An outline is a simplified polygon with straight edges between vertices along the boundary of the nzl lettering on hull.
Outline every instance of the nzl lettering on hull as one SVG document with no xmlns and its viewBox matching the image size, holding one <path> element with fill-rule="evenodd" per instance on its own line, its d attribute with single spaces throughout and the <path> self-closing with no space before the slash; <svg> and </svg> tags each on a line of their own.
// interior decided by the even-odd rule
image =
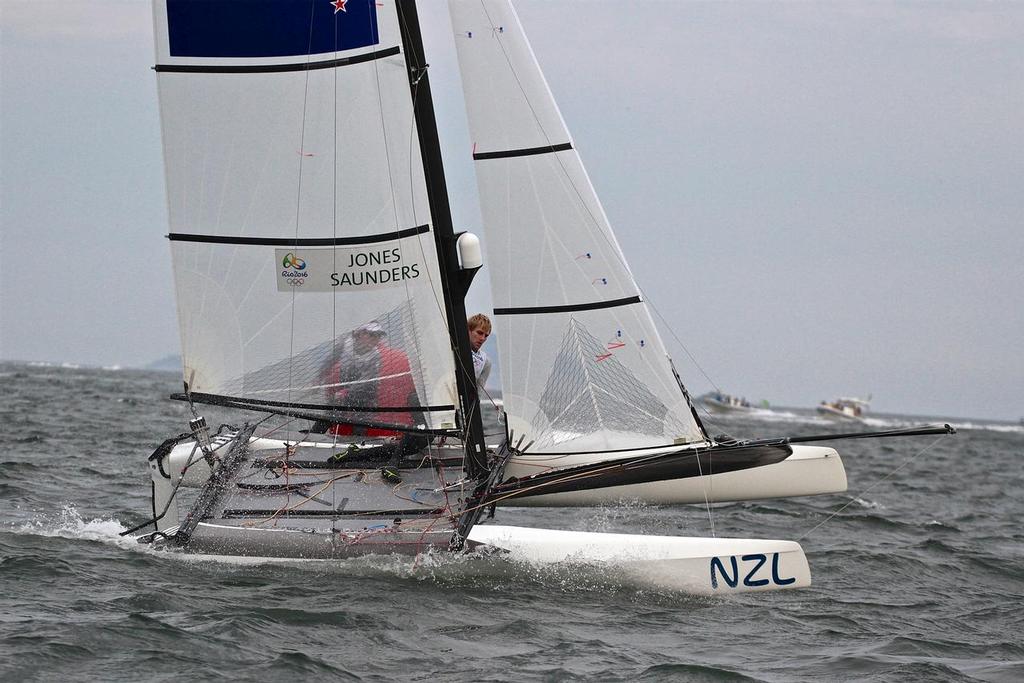
<svg viewBox="0 0 1024 683">
<path fill-rule="evenodd" d="M 769 555 L 758 553 L 727 557 L 725 563 L 720 557 L 713 557 L 710 561 L 710 581 L 713 589 L 719 589 L 719 575 L 729 588 L 737 588 L 741 580 L 744 586 L 753 588 L 767 586 L 771 584 L 778 586 L 787 586 L 796 583 L 796 577 L 781 577 L 779 570 L 779 552 L 770 554 L 770 571 L 765 567 L 769 562 Z"/>
</svg>

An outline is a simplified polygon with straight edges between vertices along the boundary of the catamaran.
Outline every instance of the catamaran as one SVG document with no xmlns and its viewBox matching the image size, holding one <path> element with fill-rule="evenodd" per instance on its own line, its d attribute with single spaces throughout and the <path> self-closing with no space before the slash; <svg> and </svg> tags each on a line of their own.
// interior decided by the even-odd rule
<svg viewBox="0 0 1024 683">
<path fill-rule="evenodd" d="M 478 524 L 484 511 L 499 505 L 588 505 L 634 498 L 655 503 L 694 503 L 844 491 L 846 473 L 834 448 L 803 445 L 820 437 L 740 441 L 710 436 L 677 376 L 511 5 L 507 0 L 450 3 L 489 254 L 506 415 L 504 440 L 493 448 L 485 444 L 463 300 L 483 257 L 479 238 L 453 228 L 426 60 L 413 0 L 260 0 L 241 4 L 228 0 L 154 0 L 156 52 L 172 256 L 182 345 L 184 392 L 171 396 L 190 406 L 189 431 L 166 440 L 149 456 L 153 516 L 129 531 L 157 548 L 206 555 L 323 562 L 376 553 L 512 552 L 539 562 L 576 561 L 617 562 L 651 583 L 700 593 L 804 587 L 811 579 L 802 548 L 791 541 L 601 534 Z M 211 430 L 198 409 L 205 404 L 233 411 L 240 423 Z"/>
</svg>

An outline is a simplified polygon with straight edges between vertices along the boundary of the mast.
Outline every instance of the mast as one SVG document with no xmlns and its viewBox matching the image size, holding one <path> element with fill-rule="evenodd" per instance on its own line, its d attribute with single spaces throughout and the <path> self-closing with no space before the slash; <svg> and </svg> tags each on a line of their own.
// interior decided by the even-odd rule
<svg viewBox="0 0 1024 683">
<path fill-rule="evenodd" d="M 465 303 L 466 285 L 461 277 L 457 250 L 429 81 L 428 69 L 414 0 L 398 0 L 396 4 L 403 46 L 409 66 L 409 79 L 435 241 L 443 283 L 443 294 L 455 364 L 455 374 L 462 418 L 466 423 L 466 471 L 471 478 L 486 474 L 488 470 L 482 422 L 468 330 Z"/>
</svg>

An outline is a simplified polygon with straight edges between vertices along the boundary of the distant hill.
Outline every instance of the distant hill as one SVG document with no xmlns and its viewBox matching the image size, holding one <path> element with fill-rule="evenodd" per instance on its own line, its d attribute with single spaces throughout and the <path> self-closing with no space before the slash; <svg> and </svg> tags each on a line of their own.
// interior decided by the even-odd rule
<svg viewBox="0 0 1024 683">
<path fill-rule="evenodd" d="M 182 357 L 179 355 L 169 355 L 165 357 L 148 364 L 143 368 L 147 370 L 170 371 L 180 371 L 182 366 Z"/>
</svg>

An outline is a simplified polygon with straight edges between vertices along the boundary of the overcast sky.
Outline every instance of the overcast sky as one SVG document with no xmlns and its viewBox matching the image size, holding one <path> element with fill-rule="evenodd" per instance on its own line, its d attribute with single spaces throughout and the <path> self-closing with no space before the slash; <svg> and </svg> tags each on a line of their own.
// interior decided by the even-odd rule
<svg viewBox="0 0 1024 683">
<path fill-rule="evenodd" d="M 820 3 L 560 2 L 518 2 L 520 17 L 638 282 L 653 307 L 665 341 L 693 394 L 717 387 L 756 400 L 807 408 L 835 395 L 872 395 L 876 411 L 1016 420 L 1024 411 L 1024 2 Z M 0 0 L 0 250 L 0 358 L 105 365 L 142 365 L 178 351 L 162 169 L 150 5 L 136 0 Z M 445 4 L 427 0 L 420 3 L 456 224 L 482 234 L 464 115 Z M 479 278 L 468 303 L 471 311 L 490 308 L 486 278 Z"/>
</svg>

